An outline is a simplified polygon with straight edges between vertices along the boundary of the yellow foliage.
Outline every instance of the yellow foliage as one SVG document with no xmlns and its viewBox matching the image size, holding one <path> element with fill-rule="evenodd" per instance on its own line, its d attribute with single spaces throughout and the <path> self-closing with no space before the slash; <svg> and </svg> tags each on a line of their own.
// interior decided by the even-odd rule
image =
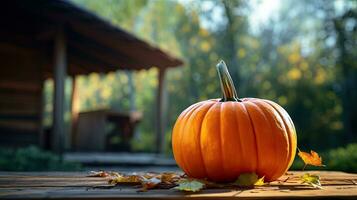
<svg viewBox="0 0 357 200">
<path fill-rule="evenodd" d="M 246 55 L 246 50 L 242 48 L 241 47 L 238 51 L 238 57 L 240 58 L 244 58 Z"/>
<path fill-rule="evenodd" d="M 109 98 L 112 94 L 112 89 L 109 87 L 103 87 L 105 88 L 101 89 L 101 93 L 100 94 L 102 99 L 106 100 L 110 99 Z"/>
<path fill-rule="evenodd" d="M 99 75 L 96 73 L 92 73 L 89 75 L 89 79 L 91 83 L 93 83 L 97 84 L 99 81 Z"/>
<path fill-rule="evenodd" d="M 326 78 L 326 72 L 324 70 L 320 69 L 318 69 L 315 77 L 314 80 L 316 84 L 321 84 L 325 82 Z"/>
<path fill-rule="evenodd" d="M 177 12 L 181 14 L 184 13 L 185 9 L 181 4 L 176 4 L 175 8 Z"/>
<path fill-rule="evenodd" d="M 202 28 L 200 28 L 199 33 L 199 35 L 203 37 L 207 37 L 209 34 L 209 33 L 206 29 Z"/>
<path fill-rule="evenodd" d="M 289 63 L 294 64 L 296 64 L 301 58 L 300 54 L 296 53 L 293 53 L 289 55 L 288 59 Z"/>
<path fill-rule="evenodd" d="M 307 70 L 309 66 L 307 62 L 306 61 L 302 61 L 304 62 L 301 62 L 300 67 L 303 71 L 306 71 Z"/>
<path fill-rule="evenodd" d="M 109 72 L 111 73 L 108 73 L 106 77 L 109 83 L 110 81 L 110 83 L 114 82 L 116 77 L 115 78 L 115 73 L 113 72 Z"/>
<path fill-rule="evenodd" d="M 297 80 L 301 78 L 302 75 L 300 70 L 296 68 L 294 68 L 290 70 L 287 75 L 289 79 L 293 80 Z"/>
<path fill-rule="evenodd" d="M 204 52 L 208 52 L 211 48 L 211 46 L 209 42 L 205 41 L 203 41 L 200 46 L 202 51 Z"/>
</svg>

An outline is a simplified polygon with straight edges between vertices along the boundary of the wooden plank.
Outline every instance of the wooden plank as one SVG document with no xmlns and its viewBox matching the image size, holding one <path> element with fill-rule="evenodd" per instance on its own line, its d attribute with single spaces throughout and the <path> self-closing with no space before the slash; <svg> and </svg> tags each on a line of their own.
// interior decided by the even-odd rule
<svg viewBox="0 0 357 200">
<path fill-rule="evenodd" d="M 357 199 L 357 174 L 353 174 L 338 172 L 312 171 L 311 173 L 320 175 L 323 188 L 322 190 L 314 189 L 306 185 L 300 183 L 298 177 L 306 172 L 289 172 L 289 178 L 286 182 L 276 181 L 270 183 L 269 185 L 252 189 L 233 188 L 221 189 L 206 189 L 197 193 L 185 193 L 170 189 L 156 189 L 145 192 L 137 192 L 138 189 L 131 186 L 122 186 L 109 189 L 100 189 L 92 186 L 107 186 L 107 178 L 93 177 L 86 177 L 84 173 L 57 173 L 59 172 L 37 173 L 18 173 L 0 172 L 0 199 L 89 199 L 168 199 L 188 199 L 192 198 L 197 199 L 291 199 L 329 199 L 333 198 L 344 199 Z M 288 177 L 284 175 L 280 180 L 284 180 Z"/>
</svg>

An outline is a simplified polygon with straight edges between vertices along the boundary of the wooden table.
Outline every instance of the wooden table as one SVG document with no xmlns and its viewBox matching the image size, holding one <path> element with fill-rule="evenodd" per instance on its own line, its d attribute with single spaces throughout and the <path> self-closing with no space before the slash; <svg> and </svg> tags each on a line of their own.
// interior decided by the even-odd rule
<svg viewBox="0 0 357 200">
<path fill-rule="evenodd" d="M 147 192 L 139 192 L 132 186 L 122 186 L 109 189 L 97 188 L 93 188 L 93 186 L 99 186 L 108 185 L 106 178 L 96 177 L 86 177 L 87 173 L 69 172 L 70 173 L 56 172 L 33 173 L 19 172 L 0 172 L 0 199 L 144 199 L 148 198 L 153 199 L 191 199 L 231 199 L 235 198 L 240 199 L 314 199 L 332 198 L 343 199 L 357 199 L 357 174 L 351 174 L 340 172 L 315 171 L 310 173 L 314 173 L 320 175 L 323 188 L 322 190 L 312 188 L 306 185 L 300 183 L 297 176 L 301 176 L 302 172 L 291 172 L 286 176 L 281 177 L 281 180 L 286 180 L 287 176 L 291 177 L 285 182 L 281 182 L 275 181 L 266 186 L 253 189 L 241 189 L 237 188 L 229 189 L 207 189 L 198 193 L 186 193 L 170 189 L 162 189 L 150 190 Z"/>
</svg>

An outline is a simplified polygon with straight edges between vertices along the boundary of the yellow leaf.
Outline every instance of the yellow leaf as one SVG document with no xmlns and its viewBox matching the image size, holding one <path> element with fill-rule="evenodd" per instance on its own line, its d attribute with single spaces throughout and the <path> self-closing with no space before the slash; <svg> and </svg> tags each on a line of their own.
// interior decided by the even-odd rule
<svg viewBox="0 0 357 200">
<path fill-rule="evenodd" d="M 265 176 L 264 176 L 260 178 L 253 184 L 256 186 L 260 186 L 265 185 L 264 180 Z"/>
<path fill-rule="evenodd" d="M 235 184 L 242 187 L 260 186 L 264 185 L 264 176 L 260 178 L 254 173 L 244 173 L 240 175 L 239 176 L 237 180 L 236 180 Z"/>
<path fill-rule="evenodd" d="M 302 183 L 306 183 L 315 188 L 323 189 L 322 188 L 320 181 L 320 177 L 317 175 L 306 173 L 304 175 L 300 177 L 302 182 Z"/>
<path fill-rule="evenodd" d="M 312 150 L 311 149 L 310 153 L 304 152 L 299 150 L 298 156 L 304 161 L 305 165 L 322 166 L 326 166 L 322 164 L 322 159 L 319 155 L 319 154 Z"/>
</svg>

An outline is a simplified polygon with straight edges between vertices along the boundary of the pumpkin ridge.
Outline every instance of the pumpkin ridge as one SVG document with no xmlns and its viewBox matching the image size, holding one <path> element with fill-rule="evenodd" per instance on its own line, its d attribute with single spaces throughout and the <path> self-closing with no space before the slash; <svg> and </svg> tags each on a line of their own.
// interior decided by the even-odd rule
<svg viewBox="0 0 357 200">
<path fill-rule="evenodd" d="M 277 111 L 279 115 L 282 119 L 284 123 L 284 125 L 286 129 L 289 141 L 289 154 L 287 168 L 286 166 L 285 172 L 289 169 L 294 159 L 295 155 L 293 144 L 294 139 L 295 139 L 296 141 L 296 137 L 294 138 L 295 135 L 295 128 L 293 123 L 292 122 L 291 118 L 286 115 L 286 117 L 292 126 L 293 129 L 291 133 L 291 131 L 288 127 L 287 123 L 288 123 L 284 118 L 282 111 L 275 104 L 268 100 L 263 100 L 270 105 Z"/>
<path fill-rule="evenodd" d="M 245 156 L 244 156 L 246 152 L 245 152 L 243 147 L 241 137 L 242 139 L 241 135 L 239 122 L 238 117 L 238 115 L 239 113 L 235 111 L 235 113 L 234 117 L 236 122 L 237 132 L 239 143 L 239 152 L 241 152 L 242 156 L 241 154 L 241 159 L 242 161 L 244 157 L 245 159 Z M 233 102 L 232 105 L 234 107 L 236 106 Z"/>
<path fill-rule="evenodd" d="M 253 103 L 260 109 L 265 117 L 265 118 L 270 126 L 270 131 L 274 141 L 278 141 L 277 140 L 276 134 L 273 132 L 273 128 L 274 124 L 273 125 L 270 119 L 269 121 L 270 116 L 267 115 L 270 115 L 269 111 L 265 108 L 263 104 L 265 103 L 266 104 L 265 102 L 261 102 L 258 100 L 254 101 L 250 101 Z M 279 161 L 279 159 L 275 159 L 275 161 L 272 168 L 273 168 L 273 177 L 272 175 L 273 179 L 278 174 L 279 174 L 282 169 L 281 168 L 281 164 Z M 275 155 L 279 155 L 279 152 L 278 147 L 276 142 L 274 142 L 274 149 Z M 287 157 L 290 154 L 288 153 L 286 157 L 285 155 L 285 160 L 284 164 L 286 163 Z M 289 141 L 288 143 L 288 151 L 289 149 Z M 267 106 L 270 106 L 268 103 Z"/>
<path fill-rule="evenodd" d="M 199 139 L 198 137 L 199 143 L 199 148 L 198 146 L 199 150 L 200 158 L 203 166 L 203 170 L 207 178 L 208 174 L 205 164 L 203 157 L 201 145 L 201 139 L 202 125 L 205 118 L 210 109 L 216 104 L 214 103 L 213 102 L 204 114 L 201 121 L 199 128 L 198 135 L 199 133 Z"/>
<path fill-rule="evenodd" d="M 182 147 L 182 141 L 184 137 L 183 136 L 185 132 L 181 131 L 184 130 L 187 124 L 186 122 L 187 122 L 189 118 L 193 111 L 197 110 L 204 102 L 200 102 L 196 104 L 195 104 L 192 108 L 188 110 L 186 114 L 184 116 L 182 124 L 180 127 L 179 135 L 180 134 L 178 145 L 181 149 Z M 182 167 L 187 174 L 189 175 L 188 166 L 184 158 L 184 155 L 180 153 L 180 158 L 182 166 Z"/>
<path fill-rule="evenodd" d="M 284 129 L 288 139 L 288 152 L 285 163 L 285 167 L 283 169 L 282 173 L 285 173 L 288 169 L 290 166 L 290 162 L 292 154 L 292 142 L 291 144 L 292 139 L 291 137 L 289 128 L 287 128 L 287 125 L 279 110 L 271 104 L 266 100 L 264 100 L 264 103 L 268 104 L 271 107 L 279 114 L 275 116 L 278 117 L 282 120 Z"/>
<path fill-rule="evenodd" d="M 202 156 L 205 166 L 207 174 L 207 177 L 212 180 L 215 180 L 214 175 L 212 177 L 212 174 L 213 173 L 209 172 L 213 170 L 209 170 L 210 168 L 211 163 L 206 164 L 208 163 L 207 162 L 205 158 L 205 155 L 204 157 L 202 153 Z M 219 103 L 221 102 L 217 102 L 216 103 L 214 103 L 210 109 L 209 108 L 205 116 L 205 117 L 202 121 L 202 127 L 205 121 L 208 121 L 206 120 L 208 113 L 214 112 L 211 110 L 214 110 L 217 105 L 217 103 L 220 104 Z M 200 141 L 200 145 L 202 151 L 203 142 L 202 144 L 202 128 L 201 130 Z M 220 123 L 219 121 L 218 123 Z M 210 132 L 209 130 L 208 132 Z M 207 167 L 208 165 L 208 168 Z"/>
<path fill-rule="evenodd" d="M 274 159 L 267 159 L 262 157 L 265 157 L 267 152 L 265 152 L 266 148 L 265 144 L 260 143 L 261 147 L 262 145 L 263 152 L 258 152 L 258 154 L 263 161 L 264 161 L 262 165 L 258 168 L 264 172 L 264 174 L 257 174 L 259 175 L 263 175 L 269 180 L 274 174 L 271 169 L 274 169 L 276 160 L 274 156 Z M 265 125 L 269 126 L 269 128 L 265 127 L 265 130 L 267 130 L 267 132 L 264 131 L 264 134 L 268 134 L 268 136 L 264 135 L 266 141 L 268 137 L 269 138 L 273 141 L 274 134 L 273 134 L 271 125 L 263 109 L 254 102 L 254 99 L 250 99 L 249 103 L 250 103 L 254 106 L 254 110 L 262 117 L 262 121 Z M 262 142 L 262 134 L 263 134 L 262 130 L 257 129 L 259 130 L 259 135 L 256 140 Z M 272 155 L 276 155 L 277 151 L 275 142 L 272 142 L 273 144 L 274 147 L 270 147 L 269 149 L 273 149 L 274 154 Z M 256 117 L 253 117 L 256 119 L 253 121 L 258 121 Z M 261 173 L 260 171 L 257 173 Z M 266 170 L 269 169 L 269 171 Z"/>
<path fill-rule="evenodd" d="M 284 159 L 286 159 L 285 163 L 285 167 L 282 172 L 284 174 L 287 170 L 288 172 L 288 170 L 290 166 L 290 162 L 292 154 L 292 147 L 291 140 L 292 140 L 290 135 L 290 131 L 287 127 L 287 125 L 284 119 L 281 115 L 278 109 L 277 109 L 273 106 L 270 104 L 266 102 L 268 104 L 278 113 L 278 115 L 283 122 L 284 128 L 288 138 L 288 148 L 289 146 L 288 150 L 288 154 L 286 158 Z"/>
<path fill-rule="evenodd" d="M 220 147 L 220 153 L 221 157 L 222 169 L 223 177 L 226 177 L 226 170 L 224 157 L 223 148 L 222 150 L 223 144 L 223 128 L 222 124 L 223 118 L 222 120 L 223 116 L 223 108 L 224 102 L 220 102 L 219 105 L 219 116 L 220 114 L 219 119 L 220 119 L 219 122 L 219 135 L 220 143 L 219 141 Z"/>
<path fill-rule="evenodd" d="M 210 108 L 211 106 L 215 104 L 214 102 L 210 102 L 208 101 L 203 103 L 196 109 L 191 111 L 190 115 L 186 117 L 189 119 L 185 122 L 188 124 L 194 124 L 198 123 L 197 119 L 199 118 L 198 116 L 203 114 L 199 112 L 202 112 L 203 109 L 206 109 L 206 113 Z M 198 163 L 192 163 L 192 158 L 191 156 L 188 162 L 185 158 L 185 163 L 191 163 L 188 165 L 192 167 L 190 168 L 195 168 L 195 169 L 192 174 L 198 175 L 196 178 L 201 178 L 205 176 L 203 176 L 198 174 L 196 169 L 199 167 L 205 168 L 204 164 L 203 159 L 200 159 L 200 164 Z M 188 130 L 187 131 L 187 126 L 185 126 L 185 129 L 183 129 L 184 134 L 197 134 L 198 138 L 196 138 L 196 140 L 200 141 L 200 130 L 202 125 L 200 125 L 198 129 L 190 129 L 190 126 Z M 200 147 L 200 143 L 199 141 L 198 145 L 194 144 L 194 148 L 197 148 L 199 156 L 203 156 L 202 155 Z M 200 119 L 201 118 L 199 123 L 202 124 L 203 117 L 201 115 Z M 184 152 L 184 154 L 188 154 L 188 152 Z M 202 115 L 204 116 L 207 114 L 205 113 Z M 207 174 L 205 171 L 205 175 L 207 176 Z M 192 136 L 193 135 L 189 136 L 192 137 Z M 194 139 L 190 138 L 192 139 L 191 141 Z M 195 154 L 196 156 L 198 155 L 196 154 Z"/>
<path fill-rule="evenodd" d="M 219 125 L 218 123 L 219 129 L 219 137 L 220 151 L 222 167 L 222 173 L 224 178 L 226 178 L 226 169 L 224 165 L 225 165 L 225 163 L 223 157 L 224 159 L 223 151 L 222 146 L 223 148 L 223 133 L 224 135 L 223 131 L 222 126 L 223 128 L 222 123 L 223 125 L 222 121 L 223 115 L 222 111 L 224 102 L 219 102 L 219 113 L 218 111 L 219 117 Z"/>
<path fill-rule="evenodd" d="M 241 114 L 237 111 L 242 110 L 246 111 L 244 113 L 245 117 L 247 115 L 247 111 L 243 103 L 238 102 L 240 103 L 235 103 L 232 105 L 240 107 L 236 109 L 235 110 L 235 119 L 237 127 L 238 132 L 239 146 L 240 146 L 238 151 L 242 153 L 241 157 L 241 160 L 243 160 L 248 157 L 247 154 L 247 152 L 244 147 L 246 145 L 243 145 L 242 138 L 244 138 L 245 137 L 240 134 L 245 134 L 245 133 L 240 131 L 240 128 L 242 125 L 239 119 L 239 114 Z M 255 168 L 257 164 L 255 160 L 254 167 L 252 168 Z M 250 164 L 249 169 L 251 165 L 252 164 Z M 253 130 L 253 127 L 252 128 Z"/>
<path fill-rule="evenodd" d="M 252 123 L 252 119 L 248 110 L 245 105 L 244 101 L 243 99 L 243 104 L 242 102 L 243 107 L 245 110 L 248 116 L 250 124 L 252 128 L 252 131 L 254 135 L 254 138 L 255 148 L 254 148 L 256 153 L 255 157 L 256 161 L 255 169 L 254 171 L 256 172 L 259 166 L 259 156 L 258 149 L 257 138 L 253 122 Z"/>
</svg>

